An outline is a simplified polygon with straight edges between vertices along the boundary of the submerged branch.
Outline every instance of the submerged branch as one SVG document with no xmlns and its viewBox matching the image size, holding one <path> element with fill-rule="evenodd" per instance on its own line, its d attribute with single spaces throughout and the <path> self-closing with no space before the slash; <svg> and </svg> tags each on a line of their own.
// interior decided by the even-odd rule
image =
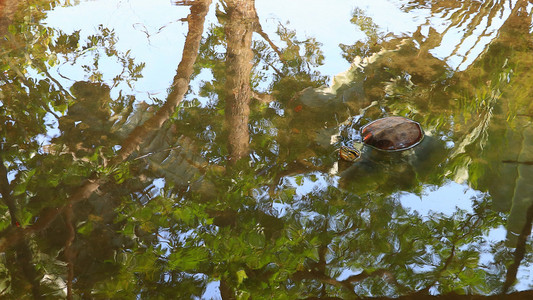
<svg viewBox="0 0 533 300">
<path fill-rule="evenodd" d="M 518 164 L 533 165 L 533 161 L 525 161 L 509 160 L 503 160 L 502 163 L 509 163 Z"/>
</svg>

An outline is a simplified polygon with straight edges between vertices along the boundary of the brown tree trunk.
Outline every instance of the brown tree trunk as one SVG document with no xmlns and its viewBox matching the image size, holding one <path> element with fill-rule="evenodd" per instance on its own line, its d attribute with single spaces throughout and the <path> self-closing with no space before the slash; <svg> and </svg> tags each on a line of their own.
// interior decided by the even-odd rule
<svg viewBox="0 0 533 300">
<path fill-rule="evenodd" d="M 249 104 L 252 95 L 250 87 L 250 77 L 253 53 L 251 47 L 253 30 L 256 20 L 256 13 L 254 4 L 254 0 L 226 0 L 227 7 L 226 11 L 228 18 L 228 22 L 225 29 L 227 43 L 226 62 L 225 103 L 225 110 L 226 122 L 228 133 L 228 145 L 230 165 L 249 154 L 249 136 L 248 123 L 250 111 Z"/>
</svg>

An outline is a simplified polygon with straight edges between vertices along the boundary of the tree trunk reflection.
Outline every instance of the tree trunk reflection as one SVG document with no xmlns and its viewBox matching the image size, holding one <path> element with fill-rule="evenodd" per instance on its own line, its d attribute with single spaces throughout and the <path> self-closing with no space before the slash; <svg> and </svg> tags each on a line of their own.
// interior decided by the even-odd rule
<svg viewBox="0 0 533 300">
<path fill-rule="evenodd" d="M 226 107 L 225 111 L 228 134 L 228 146 L 230 163 L 233 164 L 238 160 L 246 156 L 249 151 L 249 137 L 248 123 L 250 112 L 249 103 L 252 95 L 250 87 L 250 76 L 252 65 L 253 52 L 251 47 L 252 43 L 252 35 L 256 18 L 255 6 L 253 0 L 226 0 L 226 11 L 228 19 L 225 29 L 227 43 L 226 58 L 226 69 L 227 75 L 225 85 L 225 99 Z"/>
</svg>

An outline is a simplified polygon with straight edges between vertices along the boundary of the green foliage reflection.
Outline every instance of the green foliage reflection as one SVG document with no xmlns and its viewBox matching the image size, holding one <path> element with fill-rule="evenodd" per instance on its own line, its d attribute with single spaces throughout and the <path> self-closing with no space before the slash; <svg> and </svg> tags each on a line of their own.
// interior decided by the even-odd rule
<svg viewBox="0 0 533 300">
<path fill-rule="evenodd" d="M 315 69 L 325 62 L 320 40 L 301 36 L 282 22 L 271 37 L 263 30 L 252 0 L 225 0 L 216 4 L 217 25 L 204 21 L 210 1 L 177 1 L 191 8 L 184 56 L 166 99 L 155 104 L 138 103 L 124 91 L 142 77 L 145 63 L 134 61 L 130 51 L 118 50 L 115 31 L 104 26 L 82 41 L 79 31 L 64 33 L 39 23 L 46 11 L 39 0 L 32 6 L 21 6 L 8 27 L 0 28 L 5 37 L 0 44 L 1 129 L 0 176 L 2 201 L 0 205 L 0 296 L 19 299 L 31 294 L 36 298 L 168 298 L 185 299 L 202 296 L 210 283 L 218 283 L 222 299 L 295 299 L 424 296 L 435 294 L 462 297 L 512 292 L 518 266 L 531 264 L 532 175 L 531 88 L 531 14 L 524 1 L 518 1 L 494 38 L 477 58 L 463 69 L 451 67 L 447 58 L 437 58 L 432 51 L 456 25 L 470 27 L 457 43 L 462 46 L 486 17 L 491 21 L 506 8 L 501 0 L 490 6 L 474 1 L 411 1 L 401 7 L 405 12 L 420 6 L 450 23 L 442 32 L 431 27 L 424 35 L 421 27 L 412 35 L 383 34 L 379 26 L 361 8 L 354 9 L 352 21 L 368 38 L 342 47 L 344 57 L 354 64 L 328 87 L 324 85 L 327 78 Z M 360 127 L 386 115 L 400 115 L 419 121 L 427 134 L 421 144 L 408 152 L 382 153 L 361 145 Z M 449 215 L 434 211 L 422 214 L 405 206 L 401 199 L 406 193 L 419 195 L 454 181 L 478 189 L 470 210 L 457 209 Z M 49 71 L 66 62 L 75 64 L 85 74 L 68 88 Z M 363 146 L 362 159 L 352 164 L 337 161 L 336 147 L 350 142 Z M 110 59 L 120 64 L 120 72 L 109 74 L 103 66 Z M 495 242 L 488 237 L 506 227 L 508 239 Z M 187 88 L 191 80 L 201 81 L 197 93 Z M 210 71 L 212 79 L 200 76 Z"/>
</svg>

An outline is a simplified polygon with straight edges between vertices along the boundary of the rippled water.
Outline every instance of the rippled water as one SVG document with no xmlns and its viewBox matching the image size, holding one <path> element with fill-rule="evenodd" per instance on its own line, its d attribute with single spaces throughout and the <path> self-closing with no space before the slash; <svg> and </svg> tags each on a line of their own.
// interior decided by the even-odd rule
<svg viewBox="0 0 533 300">
<path fill-rule="evenodd" d="M 247 0 L 170 2 L 166 1 L 28 1 L 24 3 L 8 0 L 0 2 L 1 115 L 0 296 L 10 298 L 113 298 L 298 299 L 412 296 L 417 299 L 432 294 L 533 296 L 531 224 L 533 217 L 533 22 L 533 6 L 527 1 L 257 1 Z M 418 122 L 425 132 L 421 143 L 406 151 L 384 152 L 363 143 L 361 128 L 376 119 L 398 115 Z M 358 149 L 362 156 L 354 162 L 340 161 L 338 150 L 342 145 Z"/>
</svg>

